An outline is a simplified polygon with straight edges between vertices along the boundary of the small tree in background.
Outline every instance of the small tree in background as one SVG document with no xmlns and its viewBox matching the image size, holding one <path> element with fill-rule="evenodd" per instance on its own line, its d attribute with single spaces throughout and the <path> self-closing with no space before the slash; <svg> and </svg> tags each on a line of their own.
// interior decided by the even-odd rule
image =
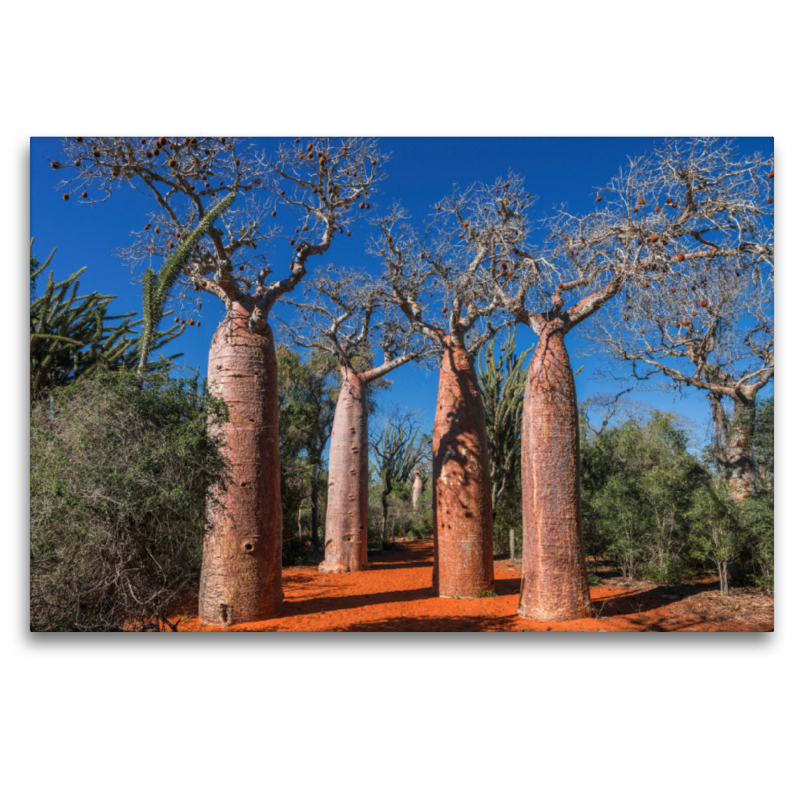
<svg viewBox="0 0 800 800">
<path fill-rule="evenodd" d="M 379 433 L 373 433 L 370 439 L 370 446 L 373 456 L 373 469 L 381 484 L 381 505 L 382 509 L 381 532 L 381 539 L 384 543 L 387 539 L 388 499 L 397 485 L 408 485 L 413 475 L 417 476 L 429 457 L 431 440 L 429 436 L 421 433 L 418 411 L 401 411 L 398 407 L 394 409 L 384 416 L 384 424 Z"/>
<path fill-rule="evenodd" d="M 733 497 L 730 485 L 721 481 L 709 481 L 695 496 L 691 542 L 696 558 L 707 561 L 714 565 L 718 573 L 721 595 L 728 595 L 731 576 L 729 569 L 740 549 L 741 523 L 738 507 Z"/>
<path fill-rule="evenodd" d="M 299 354 L 285 345 L 279 344 L 276 348 L 280 403 L 279 413 L 283 504 L 284 519 L 293 519 L 293 514 L 299 513 L 303 500 L 311 495 L 311 539 L 315 552 L 321 552 L 318 530 L 319 520 L 319 488 L 325 465 L 323 456 L 331 432 L 340 386 L 338 366 L 335 359 L 324 355 L 313 355 L 306 363 L 302 361 Z"/>
</svg>

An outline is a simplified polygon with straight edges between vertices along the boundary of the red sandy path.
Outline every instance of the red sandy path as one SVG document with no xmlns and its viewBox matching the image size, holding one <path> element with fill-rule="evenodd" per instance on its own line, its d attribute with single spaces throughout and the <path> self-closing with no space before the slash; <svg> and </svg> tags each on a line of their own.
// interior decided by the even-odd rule
<svg viewBox="0 0 800 800">
<path fill-rule="evenodd" d="M 729 598 L 721 598 L 710 579 L 693 581 L 677 587 L 660 587 L 649 584 L 621 585 L 618 580 L 590 589 L 599 616 L 563 623 L 540 623 L 519 618 L 516 613 L 519 602 L 520 571 L 508 561 L 495 561 L 495 597 L 476 599 L 447 599 L 435 597 L 431 588 L 433 555 L 432 540 L 398 543 L 398 549 L 371 556 L 368 571 L 344 574 L 322 574 L 314 567 L 283 568 L 285 600 L 281 618 L 221 628 L 202 625 L 196 617 L 196 603 L 186 606 L 180 619 L 179 631 L 648 631 L 764 631 L 773 629 L 772 601 L 757 593 L 736 592 Z"/>
</svg>

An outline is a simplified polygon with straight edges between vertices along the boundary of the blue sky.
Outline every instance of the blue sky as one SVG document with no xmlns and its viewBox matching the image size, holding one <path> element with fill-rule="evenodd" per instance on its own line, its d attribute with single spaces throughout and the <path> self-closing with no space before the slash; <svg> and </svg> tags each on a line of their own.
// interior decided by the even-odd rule
<svg viewBox="0 0 800 800">
<path fill-rule="evenodd" d="M 399 201 L 416 220 L 426 215 L 437 200 L 450 192 L 454 183 L 465 187 L 476 181 L 489 182 L 511 170 L 524 176 L 527 191 L 539 198 L 533 216 L 549 211 L 553 206 L 567 201 L 575 213 L 592 209 L 596 187 L 606 184 L 627 162 L 628 157 L 646 154 L 660 140 L 652 138 L 454 138 L 450 137 L 380 138 L 380 149 L 391 156 L 373 208 L 379 210 Z M 88 267 L 82 278 L 82 289 L 117 295 L 112 314 L 141 310 L 140 288 L 112 252 L 129 241 L 130 231 L 141 228 L 146 213 L 154 207 L 149 197 L 131 190 L 117 193 L 108 202 L 90 206 L 63 200 L 55 185 L 62 174 L 53 171 L 47 158 L 57 158 L 58 139 L 31 138 L 31 236 L 36 237 L 34 252 L 42 261 L 55 246 L 59 249 L 52 263 L 57 280 L 84 266 Z M 422 410 L 426 423 L 432 426 L 438 382 L 438 375 L 407 365 L 392 373 L 393 388 L 383 394 L 381 405 L 396 404 Z M 168 352 L 184 351 L 183 363 L 205 374 L 209 344 L 222 314 L 222 305 L 209 297 L 203 304 L 202 328 L 188 328 Z M 363 224 L 354 228 L 352 238 L 338 238 L 327 255 L 311 264 L 311 275 L 315 266 L 330 263 L 361 268 L 376 275 L 380 269 L 378 262 L 364 252 L 370 226 Z M 683 398 L 658 392 L 639 392 L 629 395 L 659 408 L 675 410 L 695 420 L 703 431 L 708 418 L 707 402 L 701 392 L 690 392 Z M 592 379 L 600 363 L 596 358 L 577 358 L 581 348 L 579 327 L 567 338 L 574 369 L 586 366 L 576 380 L 579 402 L 594 392 L 611 391 L 612 385 Z M 772 153 L 772 138 L 742 138 L 737 141 L 742 152 Z M 517 347 L 526 348 L 535 341 L 531 330 L 518 326 Z M 273 151 L 278 139 L 255 139 L 258 150 Z M 279 306 L 275 311 L 279 317 L 286 312 Z M 286 222 L 287 233 L 295 223 Z"/>
</svg>

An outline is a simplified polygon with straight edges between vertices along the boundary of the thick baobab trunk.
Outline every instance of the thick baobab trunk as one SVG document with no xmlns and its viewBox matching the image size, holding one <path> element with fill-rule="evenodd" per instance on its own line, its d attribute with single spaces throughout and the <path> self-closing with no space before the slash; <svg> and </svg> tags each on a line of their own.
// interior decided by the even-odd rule
<svg viewBox="0 0 800 800">
<path fill-rule="evenodd" d="M 752 451 L 752 441 L 755 428 L 756 408 L 755 399 L 742 392 L 733 398 L 734 402 L 733 420 L 729 419 L 722 404 L 722 394 L 712 392 L 708 396 L 711 402 L 717 443 L 717 460 L 727 475 L 734 499 L 744 499 L 755 491 L 757 468 Z"/>
<path fill-rule="evenodd" d="M 280 468 L 278 435 L 277 366 L 272 333 L 268 326 L 262 335 L 249 331 L 248 324 L 253 300 L 247 298 L 231 304 L 212 341 L 209 359 L 209 384 L 211 393 L 227 402 L 229 420 L 221 428 L 231 469 L 227 489 L 217 495 L 209 510 L 211 529 L 205 539 L 200 589 L 199 616 L 203 623 L 225 626 L 275 617 L 281 613 L 283 597 L 281 578 L 282 515 L 280 497 Z"/>
<path fill-rule="evenodd" d="M 355 372 L 347 367 L 342 367 L 343 382 L 337 403 L 332 430 L 329 464 L 328 500 L 325 539 L 325 560 L 318 566 L 321 572 L 351 572 L 365 569 L 367 564 L 368 478 L 368 415 L 365 384 Z"/>
<path fill-rule="evenodd" d="M 419 473 L 414 473 L 414 479 L 412 499 L 413 511 L 417 510 L 419 501 L 424 491 L 424 483 Z"/>
<path fill-rule="evenodd" d="M 756 407 L 754 399 L 747 397 L 735 400 L 734 415 L 729 438 L 726 449 L 726 466 L 730 471 L 730 480 L 732 491 L 732 496 L 736 499 L 744 499 L 755 491 L 757 470 L 752 450 L 752 444 L 755 427 Z"/>
<path fill-rule="evenodd" d="M 580 505 L 578 416 L 574 378 L 565 344 L 560 319 L 543 330 L 529 366 L 524 402 L 521 450 L 523 507 L 523 576 L 521 581 L 519 615 L 525 618 L 546 621 L 561 621 L 583 618 L 592 613 L 584 553 Z"/>
<path fill-rule="evenodd" d="M 473 597 L 493 590 L 493 531 L 487 438 L 484 414 L 476 373 L 471 359 L 462 345 L 450 345 L 445 347 L 441 369 L 433 438 L 433 500 L 434 556 L 433 587 L 441 597 Z"/>
</svg>

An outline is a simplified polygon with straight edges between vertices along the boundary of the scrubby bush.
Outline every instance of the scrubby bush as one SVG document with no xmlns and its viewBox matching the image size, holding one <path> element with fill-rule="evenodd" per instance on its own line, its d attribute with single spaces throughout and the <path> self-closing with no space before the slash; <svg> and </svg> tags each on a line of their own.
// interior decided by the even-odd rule
<svg viewBox="0 0 800 800">
<path fill-rule="evenodd" d="M 599 435 L 584 438 L 582 445 L 582 506 L 586 555 L 613 558 L 625 577 L 643 577 L 659 582 L 670 582 L 697 568 L 702 556 L 689 546 L 695 492 L 708 484 L 710 477 L 697 458 L 687 451 L 688 434 L 673 415 L 654 411 L 645 423 L 630 420 Z"/>
<path fill-rule="evenodd" d="M 54 389 L 50 397 L 31 406 L 30 461 L 31 528 L 30 533 L 31 629 L 38 631 L 67 630 L 95 631 L 156 629 L 168 625 L 167 614 L 174 602 L 198 582 L 207 509 L 213 486 L 225 484 L 226 466 L 219 439 L 209 433 L 209 424 L 225 420 L 225 405 L 206 394 L 196 377 L 171 379 L 163 367 L 140 382 L 133 373 L 101 371 L 73 386 Z"/>
</svg>

